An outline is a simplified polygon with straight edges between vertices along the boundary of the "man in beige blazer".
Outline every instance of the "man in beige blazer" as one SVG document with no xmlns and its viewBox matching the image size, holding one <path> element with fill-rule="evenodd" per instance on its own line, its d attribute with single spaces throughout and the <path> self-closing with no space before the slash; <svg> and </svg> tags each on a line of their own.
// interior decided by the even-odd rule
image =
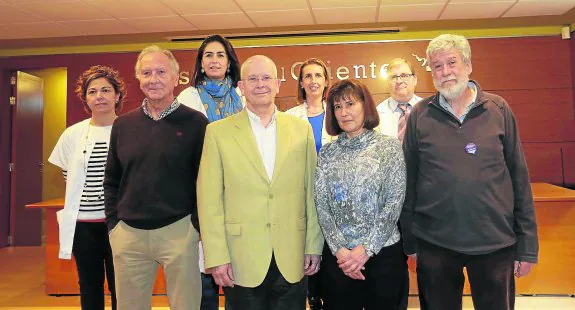
<svg viewBox="0 0 575 310">
<path fill-rule="evenodd" d="M 226 309 L 305 309 L 305 281 L 302 276 L 317 273 L 323 244 L 323 237 L 320 230 L 313 198 L 313 187 L 316 162 L 315 145 L 312 130 L 308 122 L 278 111 L 274 103 L 280 85 L 275 64 L 267 56 L 255 55 L 245 61 L 241 69 L 241 80 L 238 85 L 246 99 L 246 107 L 242 112 L 211 124 L 207 128 L 198 181 L 198 206 L 206 268 L 210 268 L 217 284 L 223 286 L 226 299 Z"/>
</svg>

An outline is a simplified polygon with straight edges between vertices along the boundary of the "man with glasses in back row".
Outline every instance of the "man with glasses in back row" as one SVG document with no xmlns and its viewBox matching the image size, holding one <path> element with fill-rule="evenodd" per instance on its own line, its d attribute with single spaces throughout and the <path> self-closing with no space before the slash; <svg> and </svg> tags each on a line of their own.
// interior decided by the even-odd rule
<svg viewBox="0 0 575 310">
<path fill-rule="evenodd" d="M 412 64 L 403 58 L 394 58 L 389 63 L 386 69 L 387 79 L 390 90 L 390 97 L 386 99 L 376 107 L 380 117 L 380 125 L 378 128 L 382 134 L 394 137 L 396 137 L 402 142 L 405 131 L 405 125 L 408 117 L 411 110 L 422 98 L 414 94 L 415 88 L 417 84 L 417 78 Z"/>
<path fill-rule="evenodd" d="M 315 144 L 312 129 L 308 122 L 279 111 L 275 105 L 275 97 L 279 90 L 280 82 L 277 78 L 277 69 L 272 60 L 265 56 L 257 55 L 247 59 L 241 67 L 241 80 L 237 83 L 246 99 L 246 107 L 242 112 L 208 125 L 198 181 L 198 204 L 206 268 L 211 269 L 214 280 L 224 289 L 226 309 L 274 309 L 305 309 L 306 286 L 303 276 L 315 274 L 318 269 L 323 242 L 314 202 L 313 189 L 316 160 Z"/>
<path fill-rule="evenodd" d="M 380 117 L 380 125 L 375 129 L 386 135 L 396 137 L 403 142 L 407 120 L 412 109 L 422 98 L 414 94 L 415 88 L 417 84 L 417 78 L 412 64 L 403 58 L 394 58 L 389 63 L 386 69 L 387 79 L 390 90 L 390 97 L 386 99 L 376 107 Z M 407 309 L 408 304 L 409 284 L 409 275 L 406 271 L 404 292 L 400 309 Z"/>
</svg>

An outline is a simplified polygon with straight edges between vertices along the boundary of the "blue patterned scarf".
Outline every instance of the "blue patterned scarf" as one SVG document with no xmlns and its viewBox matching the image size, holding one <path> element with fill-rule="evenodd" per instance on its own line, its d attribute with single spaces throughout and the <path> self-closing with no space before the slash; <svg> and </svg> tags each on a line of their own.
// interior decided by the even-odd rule
<svg viewBox="0 0 575 310">
<path fill-rule="evenodd" d="M 220 81 L 203 80 L 198 86 L 198 91 L 202 102 L 207 113 L 207 116 L 210 123 L 227 117 L 239 112 L 243 109 L 241 98 L 240 98 L 232 84 L 231 78 L 229 76 Z"/>
</svg>

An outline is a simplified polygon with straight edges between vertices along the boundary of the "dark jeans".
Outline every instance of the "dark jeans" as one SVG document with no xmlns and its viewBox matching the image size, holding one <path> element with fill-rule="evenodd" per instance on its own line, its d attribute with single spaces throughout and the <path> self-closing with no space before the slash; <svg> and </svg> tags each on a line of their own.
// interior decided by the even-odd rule
<svg viewBox="0 0 575 310">
<path fill-rule="evenodd" d="M 322 289 L 322 295 L 324 303 L 324 309 L 329 310 L 339 309 L 343 310 L 380 309 L 392 310 L 401 309 L 402 299 L 404 295 L 406 281 L 408 281 L 408 269 L 401 241 L 393 245 L 382 249 L 379 253 L 368 260 L 362 272 L 366 280 L 354 280 L 345 275 L 338 266 L 337 259 L 328 248 L 324 248 L 323 256 Z"/>
<path fill-rule="evenodd" d="M 77 222 L 74 237 L 73 248 L 72 252 L 76 262 L 79 280 L 81 304 L 82 310 L 100 310 L 104 309 L 104 279 L 106 278 L 108 282 L 108 288 L 111 293 L 112 303 L 112 309 L 117 309 L 116 301 L 114 273 L 112 252 L 109 241 L 107 229 L 105 223 L 101 222 Z"/>
<path fill-rule="evenodd" d="M 283 277 L 278 268 L 273 255 L 268 272 L 262 284 L 254 288 L 243 287 L 236 285 L 232 288 L 228 287 L 223 288 L 225 296 L 225 306 L 226 310 L 303 310 L 306 308 L 305 300 L 306 284 L 305 277 L 300 281 L 296 283 L 290 283 Z"/>
<path fill-rule="evenodd" d="M 515 290 L 513 271 L 514 263 L 514 246 L 507 247 L 488 254 L 476 255 L 467 255 L 444 248 L 419 239 L 417 254 L 417 273 L 420 303 L 422 310 L 453 310 L 462 309 L 462 296 L 465 279 L 462 268 L 466 268 L 469 280 L 474 308 L 478 310 L 514 310 Z"/>
<path fill-rule="evenodd" d="M 208 274 L 201 273 L 202 287 L 201 310 L 219 310 L 219 286 L 215 282 L 212 276 Z"/>
</svg>

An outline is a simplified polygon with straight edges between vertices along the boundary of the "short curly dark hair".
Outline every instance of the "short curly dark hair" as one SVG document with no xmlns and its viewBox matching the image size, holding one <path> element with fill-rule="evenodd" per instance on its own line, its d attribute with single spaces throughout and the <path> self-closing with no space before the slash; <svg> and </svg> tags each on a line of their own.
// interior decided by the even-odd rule
<svg viewBox="0 0 575 310">
<path fill-rule="evenodd" d="M 96 65 L 83 72 L 77 80 L 75 92 L 84 105 L 84 110 L 89 114 L 91 114 L 91 110 L 87 104 L 86 95 L 87 89 L 90 83 L 95 80 L 101 78 L 105 78 L 112 86 L 116 94 L 119 94 L 119 98 L 115 105 L 115 111 L 120 112 L 123 105 L 123 101 L 127 93 L 125 84 L 118 71 L 108 66 Z"/>
</svg>

